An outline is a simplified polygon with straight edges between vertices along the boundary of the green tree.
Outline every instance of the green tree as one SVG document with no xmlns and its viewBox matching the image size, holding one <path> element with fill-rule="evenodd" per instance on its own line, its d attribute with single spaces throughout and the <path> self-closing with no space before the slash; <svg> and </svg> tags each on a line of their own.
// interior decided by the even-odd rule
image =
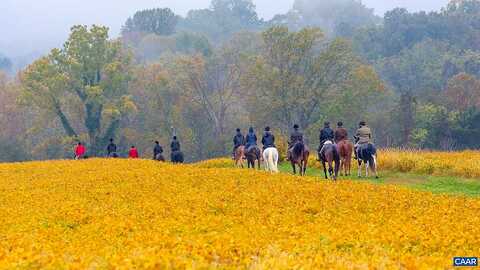
<svg viewBox="0 0 480 270">
<path fill-rule="evenodd" d="M 178 16 L 173 13 L 169 8 L 157 9 L 149 9 L 136 12 L 134 16 L 128 19 L 122 29 L 122 34 L 125 35 L 131 33 L 141 32 L 146 33 L 153 33 L 159 35 L 170 35 L 174 33 L 178 22 Z"/>
<path fill-rule="evenodd" d="M 191 10 L 181 24 L 181 29 L 191 32 L 200 33 L 208 37 L 214 41 L 223 41 L 229 39 L 234 33 L 245 30 L 257 30 L 263 25 L 263 21 L 259 19 L 255 10 L 255 6 L 251 0 L 212 0 L 210 9 Z"/>
<path fill-rule="evenodd" d="M 253 59 L 248 76 L 244 80 L 245 87 L 250 90 L 250 111 L 256 117 L 273 121 L 285 131 L 296 122 L 306 129 L 313 127 L 328 116 L 330 108 L 337 106 L 342 98 L 342 92 L 352 90 L 354 85 L 362 84 L 361 91 L 380 88 L 378 77 L 372 69 L 366 69 L 354 54 L 349 43 L 341 39 L 326 43 L 320 30 L 313 28 L 304 29 L 298 32 L 289 32 L 286 27 L 277 26 L 266 30 L 263 34 L 263 46 L 261 54 Z"/>
<path fill-rule="evenodd" d="M 210 131 L 208 136 L 202 135 L 208 138 L 204 143 L 199 144 L 199 147 L 204 147 L 206 143 L 211 143 L 213 147 L 209 148 L 210 155 L 220 155 L 226 152 L 228 132 L 233 130 L 233 125 L 239 122 L 237 116 L 234 112 L 239 109 L 238 104 L 241 94 L 240 82 L 243 73 L 242 72 L 240 56 L 237 50 L 230 47 L 223 47 L 209 57 L 195 56 L 185 56 L 180 58 L 177 63 L 175 69 L 175 80 L 177 89 L 182 93 L 183 98 L 190 108 L 185 107 L 185 112 L 190 114 L 190 117 L 206 119 L 209 121 L 198 120 L 192 124 L 192 128 L 198 131 L 196 134 L 203 134 L 205 127 L 209 127 Z M 199 153 L 207 153 L 206 148 L 198 148 Z M 196 117 L 192 114 L 196 111 Z"/>
<path fill-rule="evenodd" d="M 328 35 L 332 34 L 342 36 L 351 36 L 357 28 L 372 26 L 382 21 L 374 14 L 373 10 L 366 7 L 361 1 L 351 0 L 338 0 L 334 1 L 328 0 L 295 0 L 292 9 L 287 14 L 277 16 L 270 22 L 270 26 L 278 24 L 285 25 L 294 30 L 299 30 L 304 27 L 319 27 L 325 31 Z"/>
<path fill-rule="evenodd" d="M 135 109 L 135 105 L 127 94 L 128 84 L 130 80 L 130 57 L 121 47 L 120 42 L 108 40 L 108 28 L 94 25 L 90 29 L 85 26 L 74 26 L 69 38 L 62 49 L 54 49 L 49 55 L 38 60 L 28 67 L 23 73 L 21 77 L 24 90 L 24 99 L 45 111 L 50 112 L 59 119 L 67 136 L 72 137 L 79 137 L 83 132 L 87 134 L 92 155 L 99 154 L 104 145 L 110 137 L 114 137 L 123 116 Z M 83 124 L 73 122 L 69 117 L 82 119 Z M 73 104 L 78 104 L 81 111 L 75 111 Z"/>
</svg>

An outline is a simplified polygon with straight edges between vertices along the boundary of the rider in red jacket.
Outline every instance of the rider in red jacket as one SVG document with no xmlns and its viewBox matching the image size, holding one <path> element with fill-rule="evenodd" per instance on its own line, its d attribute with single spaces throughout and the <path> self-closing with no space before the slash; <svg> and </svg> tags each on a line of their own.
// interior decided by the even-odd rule
<svg viewBox="0 0 480 270">
<path fill-rule="evenodd" d="M 139 158 L 138 150 L 134 147 L 136 146 L 132 146 L 129 152 L 129 158 L 135 158 L 133 159 Z"/>
<path fill-rule="evenodd" d="M 76 145 L 74 152 L 75 150 L 75 159 L 79 159 L 83 158 L 86 152 L 86 149 L 84 145 L 80 142 L 79 142 L 77 146 Z"/>
</svg>

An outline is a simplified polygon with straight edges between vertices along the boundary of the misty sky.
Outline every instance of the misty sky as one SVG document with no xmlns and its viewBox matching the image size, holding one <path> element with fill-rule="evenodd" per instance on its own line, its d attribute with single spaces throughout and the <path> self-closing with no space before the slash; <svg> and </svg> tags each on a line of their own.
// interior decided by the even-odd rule
<svg viewBox="0 0 480 270">
<path fill-rule="evenodd" d="M 102 24 L 111 27 L 113 36 L 118 34 L 120 27 L 128 17 L 134 14 L 136 10 L 155 7 L 169 7 L 178 14 L 185 15 L 188 10 L 208 7 L 211 0 L 0 0 L 0 52 L 12 56 L 26 55 L 33 52 L 42 53 L 53 47 L 57 47 L 61 45 L 67 36 L 71 26 L 77 24 Z M 405 7 L 412 11 L 423 10 L 437 10 L 446 5 L 449 0 L 362 0 L 366 5 L 375 9 L 377 14 L 382 15 L 386 11 L 396 7 Z M 290 9 L 294 0 L 253 0 L 261 17 L 269 20 L 274 14 L 284 13 Z"/>
</svg>

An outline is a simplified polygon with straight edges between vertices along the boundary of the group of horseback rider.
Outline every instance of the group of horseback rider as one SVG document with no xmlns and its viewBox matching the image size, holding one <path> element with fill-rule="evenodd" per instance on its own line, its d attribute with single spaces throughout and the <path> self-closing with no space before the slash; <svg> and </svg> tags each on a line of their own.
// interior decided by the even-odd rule
<svg viewBox="0 0 480 270">
<path fill-rule="evenodd" d="M 329 121 L 324 123 L 324 128 L 320 130 L 319 139 L 320 145 L 318 149 L 318 154 L 322 153 L 323 146 L 328 142 L 333 143 L 338 143 L 344 140 L 348 140 L 348 130 L 343 126 L 343 122 L 338 122 L 335 130 L 331 129 Z M 232 156 L 234 156 L 237 148 L 241 146 L 244 146 L 247 152 L 250 147 L 257 146 L 257 137 L 252 126 L 246 136 L 244 136 L 239 128 L 237 128 L 233 141 L 234 147 Z M 365 121 L 361 121 L 354 137 L 355 141 L 355 149 L 362 145 L 371 143 L 372 135 L 371 129 L 367 125 Z M 300 129 L 299 125 L 295 124 L 290 135 L 289 148 L 289 152 L 296 143 L 304 141 L 304 136 Z M 275 147 L 275 138 L 269 127 L 266 127 L 262 139 L 263 149 L 271 147 Z M 357 151 L 354 151 L 355 155 L 355 159 L 357 159 Z"/>
<path fill-rule="evenodd" d="M 183 154 L 181 151 L 181 146 L 177 136 L 173 136 L 170 146 L 171 150 L 171 161 L 175 163 L 183 163 Z M 111 138 L 107 146 L 106 151 L 106 157 L 111 158 L 116 158 L 120 157 L 117 146 L 115 143 L 113 138 Z M 164 151 L 163 148 L 158 141 L 155 141 L 153 149 L 153 160 L 164 161 L 166 160 L 163 156 Z M 74 150 L 74 159 L 82 159 L 86 158 L 86 146 L 79 141 Z M 137 149 L 135 146 L 131 146 L 130 150 L 128 152 L 128 158 L 139 158 L 139 154 Z"/>
<path fill-rule="evenodd" d="M 247 152 L 251 147 L 256 147 L 258 139 L 254 130 L 251 126 L 246 136 L 241 133 L 241 129 L 237 128 L 236 133 L 233 139 L 234 146 L 232 156 L 234 156 L 236 151 L 240 146 L 244 146 Z M 263 146 L 264 150 L 271 147 L 275 147 L 275 137 L 271 131 L 270 127 L 266 127 L 261 141 Z"/>
</svg>

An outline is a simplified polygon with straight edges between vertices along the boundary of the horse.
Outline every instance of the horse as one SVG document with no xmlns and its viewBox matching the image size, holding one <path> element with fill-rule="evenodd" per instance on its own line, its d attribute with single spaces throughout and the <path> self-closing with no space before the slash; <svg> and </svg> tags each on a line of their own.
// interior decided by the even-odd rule
<svg viewBox="0 0 480 270">
<path fill-rule="evenodd" d="M 299 141 L 294 144 L 292 148 L 288 151 L 288 159 L 290 160 L 293 170 L 293 174 L 296 174 L 296 167 L 298 164 L 299 168 L 299 172 L 301 176 L 305 176 L 306 174 L 307 166 L 310 153 L 309 149 L 304 143 Z"/>
<path fill-rule="evenodd" d="M 256 169 L 255 168 L 255 163 L 257 160 L 258 164 L 258 168 L 260 171 L 261 157 L 261 151 L 259 147 L 255 145 L 254 145 L 252 146 L 251 146 L 247 149 L 245 154 L 246 156 L 248 168 Z"/>
<path fill-rule="evenodd" d="M 160 153 L 155 156 L 155 161 L 165 162 L 165 160 L 164 156 Z"/>
<path fill-rule="evenodd" d="M 351 165 L 352 157 L 354 149 L 354 146 L 352 142 L 348 140 L 342 140 L 337 144 L 338 148 L 340 157 L 340 175 L 345 174 L 343 175 L 347 176 L 351 175 Z"/>
<path fill-rule="evenodd" d="M 184 163 L 184 156 L 182 152 L 180 151 L 175 151 L 171 153 L 171 162 L 175 164 L 182 163 Z"/>
<path fill-rule="evenodd" d="M 273 147 L 268 147 L 270 148 L 265 149 L 263 153 L 264 165 L 266 171 L 269 172 L 273 173 L 277 173 L 279 172 L 278 167 L 279 154 L 277 149 Z"/>
<path fill-rule="evenodd" d="M 235 150 L 234 157 L 235 165 L 238 167 L 244 168 L 245 150 L 245 146 L 242 145 L 242 146 L 237 147 Z"/>
<path fill-rule="evenodd" d="M 355 148 L 356 154 L 357 152 L 358 168 L 358 177 L 362 177 L 362 163 L 365 164 L 366 177 L 370 176 L 369 175 L 369 168 L 374 172 L 375 178 L 379 178 L 377 174 L 377 156 L 376 149 L 374 145 L 370 143 L 365 143 L 367 144 L 361 144 Z"/>
<path fill-rule="evenodd" d="M 329 175 L 331 178 L 332 176 L 334 181 L 337 180 L 339 170 L 340 160 L 340 156 L 337 149 L 337 146 L 335 145 L 330 141 L 326 141 L 323 146 L 319 151 L 319 156 L 320 160 L 322 163 L 325 175 L 325 179 L 329 179 L 327 172 L 326 163 L 328 163 L 328 169 Z M 333 162 L 335 162 L 335 166 L 333 166 Z"/>
</svg>

